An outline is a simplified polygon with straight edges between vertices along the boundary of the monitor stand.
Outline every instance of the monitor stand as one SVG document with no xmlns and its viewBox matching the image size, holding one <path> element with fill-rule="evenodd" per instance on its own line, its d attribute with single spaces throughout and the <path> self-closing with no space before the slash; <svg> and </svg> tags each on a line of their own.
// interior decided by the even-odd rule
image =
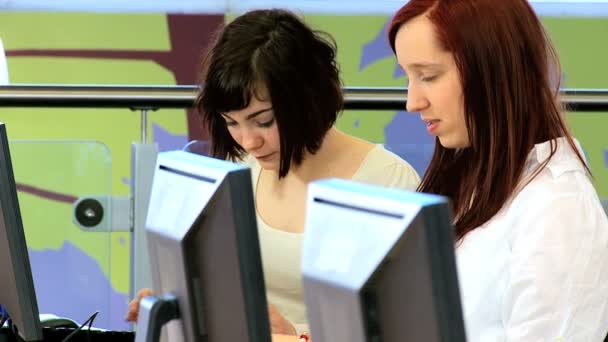
<svg viewBox="0 0 608 342">
<path fill-rule="evenodd" d="M 169 293 L 161 298 L 152 295 L 143 298 L 140 303 L 139 317 L 135 337 L 135 342 L 158 342 L 160 339 L 161 328 L 168 322 L 179 317 L 179 311 L 177 298 Z"/>
</svg>

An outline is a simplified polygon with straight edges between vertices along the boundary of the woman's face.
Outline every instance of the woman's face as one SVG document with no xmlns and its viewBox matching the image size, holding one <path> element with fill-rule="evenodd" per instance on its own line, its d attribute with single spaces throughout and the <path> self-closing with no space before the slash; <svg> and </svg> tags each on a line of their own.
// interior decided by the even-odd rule
<svg viewBox="0 0 608 342">
<path fill-rule="evenodd" d="M 408 87 L 407 110 L 411 112 L 418 112 L 425 123 L 430 134 L 437 136 L 442 146 L 446 148 L 463 148 L 468 147 L 470 143 L 464 112 L 464 98 L 458 69 L 451 53 L 442 49 L 440 44 L 436 37 L 433 25 L 426 15 L 421 15 L 402 25 L 398 30 L 395 41 L 395 47 L 398 63 L 408 76 L 409 83 Z"/>
<path fill-rule="evenodd" d="M 278 129 L 271 102 L 266 100 L 260 100 L 256 96 L 252 96 L 249 106 L 243 109 L 222 113 L 222 117 L 225 119 L 228 130 L 234 140 L 249 154 L 256 158 L 262 168 L 270 170 L 279 170 L 280 162 L 280 138 Z"/>
</svg>

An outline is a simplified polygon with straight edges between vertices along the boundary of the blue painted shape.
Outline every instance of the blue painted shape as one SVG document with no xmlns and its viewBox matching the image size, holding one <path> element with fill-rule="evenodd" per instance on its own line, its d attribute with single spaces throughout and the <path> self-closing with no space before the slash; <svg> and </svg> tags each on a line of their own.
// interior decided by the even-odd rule
<svg viewBox="0 0 608 342">
<path fill-rule="evenodd" d="M 435 138 L 427 133 L 426 126 L 417 113 L 413 113 L 401 111 L 396 114 L 391 122 L 385 126 L 385 147 L 389 150 L 398 155 L 412 165 L 419 175 L 423 175 L 432 157 L 435 142 Z"/>
<path fill-rule="evenodd" d="M 159 148 L 159 152 L 178 150 L 180 150 L 187 144 L 188 140 L 187 136 L 182 134 L 172 134 L 159 125 L 153 123 L 153 129 L 154 141 L 158 144 Z"/>
<path fill-rule="evenodd" d="M 48 313 L 70 318 L 82 323 L 92 314 L 96 311 L 100 311 L 94 323 L 95 327 L 114 330 L 131 330 L 129 325 L 124 319 L 129 299 L 127 294 L 118 292 L 112 288 L 111 283 L 96 260 L 69 241 L 65 241 L 60 250 L 44 250 L 40 251 L 29 249 L 29 255 L 39 309 L 39 313 Z"/>
</svg>

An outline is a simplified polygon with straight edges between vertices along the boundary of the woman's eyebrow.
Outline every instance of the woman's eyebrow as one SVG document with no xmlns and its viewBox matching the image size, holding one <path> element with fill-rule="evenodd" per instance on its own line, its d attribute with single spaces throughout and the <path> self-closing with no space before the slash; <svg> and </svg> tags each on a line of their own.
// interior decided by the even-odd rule
<svg viewBox="0 0 608 342">
<path fill-rule="evenodd" d="M 263 109 L 259 110 L 247 115 L 246 120 L 249 120 L 259 115 L 268 111 L 272 110 L 272 107 L 270 107 Z M 224 113 L 219 113 L 224 117 L 234 121 L 228 114 Z"/>
</svg>

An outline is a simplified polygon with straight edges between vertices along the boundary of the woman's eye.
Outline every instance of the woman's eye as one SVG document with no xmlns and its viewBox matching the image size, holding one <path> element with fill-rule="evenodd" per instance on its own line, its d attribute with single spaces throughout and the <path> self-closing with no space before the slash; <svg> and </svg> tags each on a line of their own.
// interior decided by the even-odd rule
<svg viewBox="0 0 608 342">
<path fill-rule="evenodd" d="M 274 122 L 274 118 L 268 121 L 264 122 L 262 122 L 258 123 L 258 126 L 261 127 L 267 128 L 272 126 Z"/>
</svg>

